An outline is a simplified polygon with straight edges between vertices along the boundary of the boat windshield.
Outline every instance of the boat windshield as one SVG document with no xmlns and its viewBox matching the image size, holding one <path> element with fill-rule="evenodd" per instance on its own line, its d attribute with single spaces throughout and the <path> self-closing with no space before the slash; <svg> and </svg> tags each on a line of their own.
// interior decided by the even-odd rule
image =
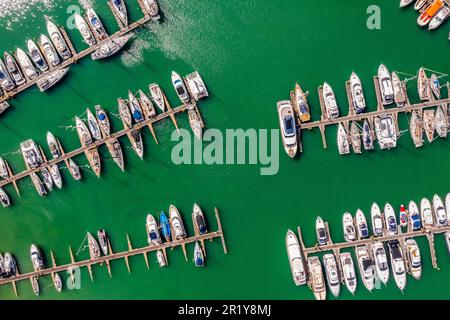
<svg viewBox="0 0 450 320">
<path fill-rule="evenodd" d="M 284 121 L 285 131 L 287 135 L 292 135 L 294 132 L 294 120 L 292 116 L 288 116 L 284 118 Z"/>
</svg>

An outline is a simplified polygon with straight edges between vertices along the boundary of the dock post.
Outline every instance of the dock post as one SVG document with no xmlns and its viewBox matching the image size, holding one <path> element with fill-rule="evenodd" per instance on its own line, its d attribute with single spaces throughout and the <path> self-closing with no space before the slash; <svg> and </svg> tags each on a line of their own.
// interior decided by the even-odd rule
<svg viewBox="0 0 450 320">
<path fill-rule="evenodd" d="M 128 233 L 126 234 L 128 249 L 128 251 L 132 251 L 132 247 L 130 239 Z M 129 273 L 131 273 L 131 269 L 130 268 L 128 256 L 123 257 L 125 258 L 126 265 Z"/>
<path fill-rule="evenodd" d="M 20 198 L 20 192 L 17 183 L 16 179 L 13 178 L 13 173 L 10 167 L 8 162 L 5 160 L 4 160 L 9 176 L 16 191 L 16 192 Z"/>
<path fill-rule="evenodd" d="M 157 145 L 159 144 L 159 143 L 157 139 L 156 134 L 153 127 L 152 122 L 149 122 L 148 125 L 147 125 Z"/>
<path fill-rule="evenodd" d="M 319 127 L 321 134 L 323 146 L 324 149 L 327 149 L 327 143 L 325 131 L 325 127 L 326 126 L 322 125 Z"/>
<path fill-rule="evenodd" d="M 380 112 L 384 111 L 384 106 L 382 98 L 380 89 L 378 76 L 374 76 L 373 79 L 375 90 L 377 101 L 377 111 Z"/>
<path fill-rule="evenodd" d="M 164 92 L 162 91 L 163 96 L 164 100 L 165 103 L 167 108 L 167 112 L 169 115 L 177 131 L 179 132 L 179 129 L 178 124 L 174 115 L 173 110 Z"/>
<path fill-rule="evenodd" d="M 216 207 L 214 208 L 216 220 L 218 225 L 218 228 L 222 242 L 224 253 L 227 254 L 228 252 L 228 250 L 226 244 L 224 235 L 222 226 L 220 217 L 218 208 Z"/>
<path fill-rule="evenodd" d="M 353 106 L 354 102 L 353 101 L 353 97 L 351 92 L 350 81 L 346 81 L 345 86 L 346 88 L 346 92 L 348 100 L 349 110 L 348 115 L 351 116 L 355 115 L 355 111 Z"/>
<path fill-rule="evenodd" d="M 431 258 L 433 268 L 439 270 L 440 270 L 437 264 L 437 260 L 436 255 L 434 243 L 434 234 L 429 232 L 426 234 L 429 245 Z"/>
</svg>

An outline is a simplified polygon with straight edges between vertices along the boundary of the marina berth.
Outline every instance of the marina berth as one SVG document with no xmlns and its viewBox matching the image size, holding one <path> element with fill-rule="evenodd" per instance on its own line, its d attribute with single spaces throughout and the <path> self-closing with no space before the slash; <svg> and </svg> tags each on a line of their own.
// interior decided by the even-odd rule
<svg viewBox="0 0 450 320">
<path fill-rule="evenodd" d="M 360 78 L 359 77 L 354 71 L 351 75 L 350 80 L 350 85 L 354 110 L 356 114 L 359 114 L 364 112 L 366 107 L 366 103 Z"/>
<path fill-rule="evenodd" d="M 311 285 L 312 290 L 317 301 L 318 300 L 326 300 L 326 290 L 324 278 L 321 263 L 318 257 L 308 257 L 308 261 L 309 277 Z"/>
<path fill-rule="evenodd" d="M 340 156 L 341 155 L 345 155 L 350 153 L 350 148 L 349 137 L 343 124 L 341 122 L 338 126 L 337 139 L 337 143 Z"/>
<path fill-rule="evenodd" d="M 423 227 L 425 228 L 429 228 L 434 227 L 434 220 L 433 213 L 430 201 L 426 198 L 421 199 L 420 207 L 421 217 Z"/>
<path fill-rule="evenodd" d="M 294 114 L 293 108 L 291 102 L 287 100 L 278 102 L 277 107 L 282 140 L 284 148 L 289 157 L 293 158 L 297 153 L 298 148 L 297 139 L 297 132 Z"/>
<path fill-rule="evenodd" d="M 16 57 L 21 69 L 22 69 L 27 78 L 27 79 L 32 80 L 36 78 L 39 74 L 37 70 L 28 56 L 25 52 L 25 51 L 20 48 L 16 48 Z"/>
<path fill-rule="evenodd" d="M 447 216 L 443 201 L 442 200 L 439 195 L 435 194 L 433 198 L 433 209 L 435 217 L 435 225 L 438 227 L 443 227 L 448 225 Z"/>
<path fill-rule="evenodd" d="M 389 105 L 393 103 L 394 101 L 394 95 L 393 86 L 390 74 L 388 70 L 385 65 L 381 64 L 379 67 L 378 72 L 378 77 L 379 85 L 381 93 L 383 105 Z"/>
<path fill-rule="evenodd" d="M 447 6 L 443 6 L 435 15 L 430 21 L 428 26 L 429 30 L 433 30 L 438 28 L 447 20 L 450 15 L 450 8 Z"/>
<path fill-rule="evenodd" d="M 414 201 L 410 201 L 408 207 L 408 215 L 409 215 L 408 219 L 410 226 L 411 230 L 416 231 L 421 229 L 422 225 L 420 213 L 417 205 Z"/>
<path fill-rule="evenodd" d="M 350 213 L 346 212 L 343 216 L 343 225 L 344 237 L 347 242 L 351 242 L 356 240 L 356 230 L 354 225 L 354 221 L 352 216 Z"/>
<path fill-rule="evenodd" d="M 364 149 L 365 150 L 367 151 L 375 149 L 374 148 L 374 134 L 370 124 L 368 120 L 366 118 L 363 123 L 362 138 Z"/>
<path fill-rule="evenodd" d="M 420 280 L 422 272 L 422 266 L 420 250 L 418 246 L 416 241 L 413 239 L 407 239 L 405 242 L 405 250 L 407 258 L 408 267 L 409 271 L 414 279 L 416 280 Z"/>
<path fill-rule="evenodd" d="M 403 292 L 406 285 L 406 272 L 405 263 L 401 247 L 398 240 L 392 240 L 388 242 L 391 265 L 392 270 L 395 282 L 398 288 Z"/>
<path fill-rule="evenodd" d="M 384 226 L 383 228 L 383 221 L 380 208 L 379 208 L 378 204 L 374 203 L 373 202 L 371 209 L 371 218 L 373 234 L 376 238 L 383 235 Z"/>
<path fill-rule="evenodd" d="M 5 52 L 4 55 L 4 59 L 6 68 L 11 78 L 14 82 L 16 86 L 20 86 L 26 82 L 26 80 L 21 70 L 13 56 L 7 52 Z"/>
<path fill-rule="evenodd" d="M 70 50 L 64 38 L 64 37 L 58 27 L 49 19 L 48 18 L 46 24 L 47 26 L 47 30 L 51 40 L 55 48 L 61 57 L 65 60 L 69 59 L 72 55 Z"/>
<path fill-rule="evenodd" d="M 356 272 L 355 271 L 354 265 L 351 254 L 348 252 L 344 252 L 340 254 L 340 256 L 343 278 L 344 278 L 344 282 L 349 292 L 354 295 L 356 290 L 357 284 Z"/>
<path fill-rule="evenodd" d="M 386 286 L 389 279 L 389 266 L 386 251 L 382 242 L 375 242 L 372 246 L 372 255 L 374 258 L 374 262 L 376 274 L 378 279 Z"/>
<path fill-rule="evenodd" d="M 46 59 L 49 63 L 50 67 L 55 67 L 61 63 L 61 61 L 57 53 L 55 48 L 52 43 L 48 38 L 48 37 L 42 34 L 41 33 L 39 40 L 42 51 L 44 54 Z"/>
<path fill-rule="evenodd" d="M 33 40 L 29 39 L 27 42 L 28 53 L 29 53 L 31 58 L 35 65 L 41 72 L 45 72 L 49 69 L 48 65 L 42 53 L 39 48 Z"/>
<path fill-rule="evenodd" d="M 298 83 L 296 83 L 294 90 L 292 93 L 292 103 L 300 121 L 301 122 L 309 122 L 311 119 L 310 108 L 307 99 L 307 97 Z"/>
<path fill-rule="evenodd" d="M 325 82 L 323 85 L 323 94 L 327 115 L 326 113 L 327 119 L 335 119 L 339 117 L 339 110 L 334 92 L 332 88 L 329 84 Z"/>
<path fill-rule="evenodd" d="M 295 284 L 298 286 L 306 284 L 307 280 L 307 272 L 305 268 L 305 263 L 302 251 L 298 240 L 296 236 L 292 230 L 288 230 L 285 241 L 286 241 L 286 248 L 291 270 L 292 276 Z"/>
<path fill-rule="evenodd" d="M 323 263 L 325 270 L 326 278 L 328 287 L 335 298 L 339 297 L 340 291 L 340 279 L 339 272 L 335 258 L 333 254 L 325 254 L 323 257 Z"/>
<path fill-rule="evenodd" d="M 368 250 L 366 246 L 358 246 L 355 250 L 356 255 L 358 264 L 359 271 L 363 284 L 370 293 L 374 288 L 374 282 L 375 282 L 373 262 L 371 258 Z"/>
</svg>

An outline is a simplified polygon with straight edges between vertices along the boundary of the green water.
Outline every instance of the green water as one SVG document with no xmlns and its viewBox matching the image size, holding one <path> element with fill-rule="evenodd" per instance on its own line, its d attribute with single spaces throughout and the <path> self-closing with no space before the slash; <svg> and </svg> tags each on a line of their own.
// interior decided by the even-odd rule
<svg viewBox="0 0 450 320">
<path fill-rule="evenodd" d="M 170 268 L 162 270 L 157 267 L 154 254 L 150 255 L 150 272 L 141 255 L 130 259 L 132 272 L 130 276 L 123 261 L 112 261 L 112 280 L 104 267 L 94 266 L 94 283 L 90 280 L 86 269 L 82 270 L 81 290 L 66 290 L 61 294 L 55 293 L 49 276 L 40 279 L 42 294 L 38 299 L 188 299 L 205 298 L 313 299 L 309 288 L 293 286 L 285 250 L 284 238 L 287 229 L 302 225 L 307 246 L 315 244 L 314 222 L 318 214 L 329 222 L 335 241 L 342 241 L 341 220 L 343 212 L 360 208 L 368 214 L 373 200 L 382 205 L 388 200 L 395 206 L 438 193 L 444 196 L 449 190 L 449 141 L 439 140 L 416 151 L 408 134 L 402 137 L 396 150 L 340 157 L 335 146 L 336 128 L 327 129 L 329 149 L 323 150 L 319 130 L 306 133 L 303 140 L 304 152 L 301 158 L 293 161 L 280 148 L 280 170 L 276 176 L 259 176 L 259 166 L 243 165 L 202 166 L 198 165 L 176 166 L 171 161 L 173 124 L 167 120 L 155 125 L 160 145 L 155 144 L 149 132 L 145 131 L 145 158 L 142 163 L 129 147 L 127 139 L 120 140 L 125 149 L 126 173 L 120 172 L 111 159 L 104 159 L 102 177 L 98 179 L 84 167 L 82 183 L 73 182 L 67 170 L 63 170 L 64 189 L 54 191 L 46 198 L 39 198 L 29 179 L 20 180 L 21 199 L 10 185 L 5 188 L 13 203 L 12 209 L 0 209 L 0 250 L 15 253 L 21 273 L 32 270 L 28 252 L 31 243 L 39 244 L 47 256 L 53 251 L 58 263 L 69 263 L 68 245 L 76 252 L 88 230 L 93 232 L 102 227 L 108 231 L 114 250 L 127 250 L 125 234 L 129 234 L 135 247 L 146 245 L 145 214 L 167 210 L 172 202 L 184 215 L 191 235 L 192 227 L 189 217 L 193 202 L 199 203 L 209 217 L 210 229 L 215 229 L 213 207 L 219 207 L 230 253 L 224 256 L 219 239 L 207 245 L 207 267 L 200 270 L 185 261 L 180 247 L 169 253 Z M 361 76 L 371 111 L 376 105 L 372 79 L 381 61 L 391 69 L 412 73 L 421 65 L 449 73 L 448 25 L 433 33 L 420 30 L 415 22 L 417 16 L 413 9 L 399 11 L 397 1 L 288 1 L 237 1 L 159 0 L 165 17 L 162 24 L 149 24 L 127 48 L 133 55 L 125 53 L 103 62 L 94 62 L 86 58 L 73 65 L 66 79 L 57 87 L 44 95 L 31 88 L 12 101 L 13 108 L 1 118 L 0 129 L 2 140 L 0 152 L 16 171 L 24 170 L 24 162 L 17 152 L 20 141 L 31 138 L 44 146 L 46 130 L 52 130 L 67 151 L 80 146 L 76 133 L 61 127 L 73 125 L 73 116 L 82 114 L 85 108 L 100 104 L 109 111 L 116 112 L 116 98 L 156 81 L 164 88 L 174 105 L 177 99 L 170 83 L 170 71 L 175 70 L 184 75 L 198 69 L 210 90 L 210 98 L 199 105 L 208 128 L 277 128 L 276 102 L 287 97 L 296 80 L 311 92 L 310 100 L 315 118 L 320 114 L 316 87 L 326 80 L 334 87 L 340 106 L 347 106 L 344 84 L 353 69 Z M 435 241 L 440 271 L 432 270 L 427 242 L 420 238 L 424 265 L 423 280 L 415 281 L 409 276 L 405 295 L 401 294 L 391 278 L 387 287 L 370 294 L 359 282 L 356 299 L 450 299 L 450 261 L 443 239 L 440 235 Z M 13 25 L 13 31 L 1 28 L 2 50 L 23 46 L 25 40 L 45 31 L 41 10 L 36 8 L 28 12 L 27 20 Z M 377 3 L 381 9 L 381 30 L 366 29 L 366 8 Z M 111 33 L 117 28 L 105 1 L 96 0 L 93 5 Z M 62 25 L 67 18 L 66 8 L 75 1 L 61 1 L 45 13 Z M 19 299 L 36 299 L 27 280 L 18 283 Z M 16 299 L 8 284 L 0 287 L 0 298 Z M 127 0 L 133 21 L 140 17 L 136 1 Z M 84 47 L 76 29 L 69 32 L 78 50 Z M 178 116 L 180 127 L 188 128 L 187 114 Z M 351 299 L 351 295 L 343 288 L 340 299 Z M 80 165 L 88 164 L 84 156 L 74 158 Z M 402 114 L 399 124 L 406 129 L 407 119 Z M 75 259 L 85 259 L 89 254 L 84 250 Z M 113 128 L 121 128 L 120 121 L 114 117 Z M 415 91 L 411 84 L 410 97 L 416 99 Z M 109 156 L 104 145 L 100 151 L 105 157 Z"/>
</svg>

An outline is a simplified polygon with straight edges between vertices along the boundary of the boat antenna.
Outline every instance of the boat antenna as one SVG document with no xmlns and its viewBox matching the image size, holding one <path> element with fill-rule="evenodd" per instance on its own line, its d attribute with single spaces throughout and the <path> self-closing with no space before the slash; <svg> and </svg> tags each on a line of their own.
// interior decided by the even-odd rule
<svg viewBox="0 0 450 320">
<path fill-rule="evenodd" d="M 87 233 L 83 240 L 79 248 L 78 247 L 78 251 L 76 253 L 77 256 L 81 251 L 84 251 L 87 246 L 85 245 L 84 245 L 87 239 Z"/>
</svg>

